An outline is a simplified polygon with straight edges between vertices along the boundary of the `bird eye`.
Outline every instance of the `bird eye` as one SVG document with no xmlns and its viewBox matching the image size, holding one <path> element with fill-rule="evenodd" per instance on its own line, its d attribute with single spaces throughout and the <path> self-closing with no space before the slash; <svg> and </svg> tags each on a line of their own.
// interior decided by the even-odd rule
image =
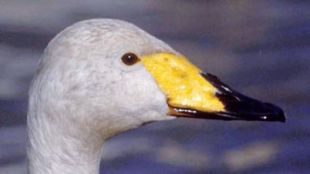
<svg viewBox="0 0 310 174">
<path fill-rule="evenodd" d="M 122 58 L 121 57 L 123 63 L 130 66 L 131 65 L 132 65 L 138 62 L 139 61 L 141 60 L 137 57 L 138 56 L 132 53 L 127 53 L 123 55 Z"/>
</svg>

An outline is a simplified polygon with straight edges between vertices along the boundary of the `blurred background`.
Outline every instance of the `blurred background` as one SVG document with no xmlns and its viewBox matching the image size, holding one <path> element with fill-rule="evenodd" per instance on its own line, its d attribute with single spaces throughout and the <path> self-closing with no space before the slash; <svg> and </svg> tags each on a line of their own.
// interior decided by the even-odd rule
<svg viewBox="0 0 310 174">
<path fill-rule="evenodd" d="M 86 1 L 68 0 L 64 1 L 12 0 L 0 0 L 0 174 L 26 174 L 26 132 L 27 90 L 41 53 L 53 36 L 72 23 L 88 18 L 116 18 L 130 21 L 163 40 L 188 57 L 202 69 L 215 74 L 239 91 L 253 97 L 278 104 L 287 112 L 287 123 L 245 122 L 232 122 L 184 119 L 150 124 L 141 128 L 126 133 L 112 139 L 107 145 L 101 170 L 109 174 L 137 173 L 166 174 L 245 173 L 296 174 L 310 172 L 310 46 L 310 1 L 304 0 L 187 0 L 172 0 L 168 1 L 140 0 L 123 1 L 119 0 L 100 0 Z"/>
</svg>

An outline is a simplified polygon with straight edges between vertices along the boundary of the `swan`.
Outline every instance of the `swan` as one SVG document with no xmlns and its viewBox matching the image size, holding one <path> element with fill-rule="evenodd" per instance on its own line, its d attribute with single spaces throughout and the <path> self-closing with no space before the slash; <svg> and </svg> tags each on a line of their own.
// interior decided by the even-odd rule
<svg viewBox="0 0 310 174">
<path fill-rule="evenodd" d="M 226 120 L 238 120 L 285 121 L 284 113 L 279 107 L 247 97 L 234 90 L 210 73 L 205 73 L 188 61 L 186 57 L 172 48 L 167 44 L 144 31 L 133 24 L 124 21 L 113 19 L 90 19 L 73 24 L 65 29 L 52 39 L 44 51 L 29 91 L 29 103 L 27 117 L 27 124 L 28 144 L 27 149 L 29 174 L 98 174 L 100 161 L 104 143 L 115 135 L 151 122 L 183 117 Z"/>
</svg>

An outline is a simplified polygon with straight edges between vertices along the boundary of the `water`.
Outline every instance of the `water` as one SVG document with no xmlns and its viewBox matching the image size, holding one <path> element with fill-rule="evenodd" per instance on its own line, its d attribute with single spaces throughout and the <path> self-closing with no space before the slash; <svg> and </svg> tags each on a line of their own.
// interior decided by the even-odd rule
<svg viewBox="0 0 310 174">
<path fill-rule="evenodd" d="M 107 0 L 86 2 L 82 1 L 50 2 L 27 0 L 22 2 L 17 0 L 2 0 L 0 4 L 0 173 L 26 173 L 25 127 L 28 86 L 41 53 L 50 39 L 63 28 L 79 20 L 97 17 L 110 17 L 122 19 L 132 22 L 165 41 L 184 54 L 201 68 L 216 75 L 239 91 L 256 98 L 278 104 L 286 111 L 288 119 L 286 123 L 240 122 L 229 122 L 183 119 L 151 124 L 115 137 L 107 144 L 101 170 L 111 174 L 132 173 L 176 173 L 180 174 L 184 173 L 270 173 L 274 174 L 309 173 L 310 167 L 310 106 L 310 77 L 310 3 L 304 0 L 294 1 L 285 0 L 237 1 L 174 1 L 161 2 L 150 0 L 136 0 L 129 2 Z"/>
</svg>

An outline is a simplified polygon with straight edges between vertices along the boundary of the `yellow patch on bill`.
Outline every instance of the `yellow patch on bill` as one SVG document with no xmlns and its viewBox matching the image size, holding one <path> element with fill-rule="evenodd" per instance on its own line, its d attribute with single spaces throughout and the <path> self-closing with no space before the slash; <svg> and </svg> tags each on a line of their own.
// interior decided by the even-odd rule
<svg viewBox="0 0 310 174">
<path fill-rule="evenodd" d="M 200 75 L 201 70 L 189 62 L 185 57 L 172 54 L 168 53 L 160 53 L 142 57 L 142 62 L 147 70 L 149 71 L 156 81 L 161 89 L 168 99 L 168 104 L 173 107 L 182 108 L 193 109 L 206 112 L 216 112 L 225 111 L 224 106 L 221 102 L 216 96 L 216 88 L 209 82 Z"/>
</svg>

